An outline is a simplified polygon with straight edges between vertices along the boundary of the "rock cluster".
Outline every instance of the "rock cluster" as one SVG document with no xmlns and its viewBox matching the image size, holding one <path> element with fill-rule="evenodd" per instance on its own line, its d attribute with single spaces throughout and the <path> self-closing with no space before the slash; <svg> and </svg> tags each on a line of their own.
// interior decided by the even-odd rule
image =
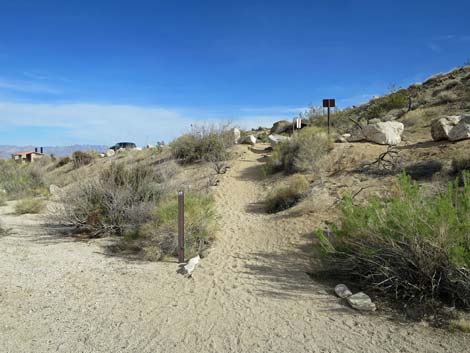
<svg viewBox="0 0 470 353">
<path fill-rule="evenodd" d="M 434 120 L 431 124 L 431 134 L 434 141 L 447 140 L 453 141 L 457 141 L 470 138 L 470 115 L 462 115 L 460 116 L 448 116 Z"/>
<path fill-rule="evenodd" d="M 346 285 L 342 284 L 338 284 L 334 290 L 336 295 L 341 298 L 346 300 L 349 305 L 353 308 L 360 311 L 376 311 L 376 306 L 368 295 L 362 292 L 360 292 L 353 294 Z"/>
</svg>

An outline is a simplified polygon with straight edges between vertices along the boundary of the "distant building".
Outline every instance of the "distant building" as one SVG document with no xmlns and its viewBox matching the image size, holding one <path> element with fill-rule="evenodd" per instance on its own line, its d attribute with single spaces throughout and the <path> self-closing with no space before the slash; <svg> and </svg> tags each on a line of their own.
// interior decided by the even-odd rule
<svg viewBox="0 0 470 353">
<path fill-rule="evenodd" d="M 20 163 L 27 163 L 34 162 L 35 160 L 43 158 L 44 154 L 39 152 L 31 151 L 29 152 L 19 152 L 12 154 L 12 159 Z"/>
</svg>

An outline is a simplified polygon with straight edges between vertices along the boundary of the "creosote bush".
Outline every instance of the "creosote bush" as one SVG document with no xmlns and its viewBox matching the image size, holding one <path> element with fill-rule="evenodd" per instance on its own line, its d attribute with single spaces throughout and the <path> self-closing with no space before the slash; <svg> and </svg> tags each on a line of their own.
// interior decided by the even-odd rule
<svg viewBox="0 0 470 353">
<path fill-rule="evenodd" d="M 39 199 L 27 198 L 18 201 L 15 206 L 15 214 L 19 215 L 26 214 L 36 214 L 41 213 L 44 208 L 44 202 Z"/>
<path fill-rule="evenodd" d="M 450 183 L 445 191 L 431 197 L 427 196 L 409 176 L 403 174 L 398 177 L 397 193 L 387 198 L 373 198 L 364 206 L 355 206 L 351 197 L 345 198 L 341 206 L 342 215 L 340 227 L 333 227 L 333 236 L 326 237 L 321 231 L 317 231 L 319 242 L 317 248 L 320 253 L 323 266 L 322 273 L 334 274 L 335 278 L 360 284 L 369 289 L 378 291 L 396 300 L 409 304 L 436 307 L 436 303 L 445 303 L 470 309 L 470 174 L 464 174 L 464 186 L 460 189 L 457 182 Z"/>
<path fill-rule="evenodd" d="M 165 173 L 156 172 L 158 168 L 165 168 L 161 165 L 154 167 L 136 165 L 129 168 L 122 163 L 117 163 L 103 170 L 97 178 L 85 180 L 73 186 L 61 199 L 63 207 L 58 209 L 54 216 L 59 222 L 72 225 L 83 230 L 90 231 L 95 236 L 106 234 L 122 234 L 127 231 L 134 229 L 149 220 L 152 211 L 155 205 L 165 193 Z"/>
<path fill-rule="evenodd" d="M 77 169 L 81 167 L 93 163 L 91 162 L 95 159 L 95 155 L 90 152 L 77 151 L 73 152 L 73 153 L 71 158 L 75 169 Z"/>
<path fill-rule="evenodd" d="M 65 156 L 65 157 L 60 158 L 55 165 L 55 168 L 59 168 L 66 165 L 72 161 L 72 160 L 69 156 Z"/>
<path fill-rule="evenodd" d="M 220 162 L 224 162 L 228 160 L 230 156 L 228 149 L 234 144 L 234 135 L 228 125 L 218 127 L 214 126 L 193 126 L 190 132 L 181 136 L 173 141 L 170 145 L 171 152 L 174 158 L 185 164 L 201 161 L 211 162 L 217 164 L 218 169 L 220 166 Z"/>
<path fill-rule="evenodd" d="M 30 196 L 34 196 L 47 194 L 47 189 L 45 186 L 43 178 L 44 171 L 39 163 L 21 164 L 11 160 L 10 161 L 0 160 L 0 189 L 5 190 L 7 199 L 12 199 Z"/>
<path fill-rule="evenodd" d="M 311 171 L 316 171 L 319 161 L 329 153 L 333 148 L 333 143 L 329 136 L 321 130 L 315 127 L 306 127 L 296 134 L 289 140 L 274 147 L 273 151 L 266 164 L 266 172 L 271 173 L 279 171 L 283 171 L 287 173 L 291 173 Z"/>
<path fill-rule="evenodd" d="M 265 201 L 265 208 L 268 213 L 275 213 L 292 207 L 296 204 L 305 196 L 309 189 L 309 183 L 303 175 L 294 175 L 289 178 L 286 185 L 275 189 L 269 193 Z"/>
</svg>

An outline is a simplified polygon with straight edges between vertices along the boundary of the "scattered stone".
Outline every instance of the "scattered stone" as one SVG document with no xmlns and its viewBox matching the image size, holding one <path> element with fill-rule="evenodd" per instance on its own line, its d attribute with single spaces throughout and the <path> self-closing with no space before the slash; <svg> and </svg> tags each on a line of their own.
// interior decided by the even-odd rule
<svg viewBox="0 0 470 353">
<path fill-rule="evenodd" d="M 347 138 L 342 135 L 337 135 L 335 139 L 335 142 L 338 143 L 344 143 L 348 142 Z M 349 134 L 348 134 L 349 136 L 351 135 Z"/>
<path fill-rule="evenodd" d="M 431 134 L 434 141 L 447 140 L 449 139 L 449 134 L 452 129 L 458 124 L 461 119 L 461 116 L 447 116 L 442 118 L 434 120 L 431 124 Z"/>
<path fill-rule="evenodd" d="M 117 153 L 112 149 L 108 149 L 106 152 L 106 156 L 109 157 L 111 157 L 115 155 Z"/>
<path fill-rule="evenodd" d="M 468 139 L 470 138 L 470 115 L 463 115 L 465 116 L 461 116 L 459 122 L 452 128 L 451 129 L 448 134 L 448 137 L 450 141 L 457 141 L 461 140 Z"/>
<path fill-rule="evenodd" d="M 283 142 L 285 142 L 289 140 L 289 137 L 284 136 L 275 134 L 272 134 L 268 136 L 268 140 L 272 147 L 273 147 Z"/>
<path fill-rule="evenodd" d="M 352 295 L 352 293 L 346 285 L 342 284 L 337 284 L 334 290 L 337 296 L 341 298 L 346 298 Z"/>
<path fill-rule="evenodd" d="M 346 299 L 349 305 L 353 308 L 360 311 L 374 311 L 376 310 L 376 306 L 368 295 L 362 292 L 357 293 L 350 296 Z"/>
<path fill-rule="evenodd" d="M 201 259 L 199 255 L 198 255 L 195 257 L 190 259 L 187 264 L 183 267 L 185 273 L 184 274 L 188 277 L 189 277 L 193 274 L 192 273 Z"/>
<path fill-rule="evenodd" d="M 49 187 L 49 191 L 52 196 L 56 196 L 59 195 L 61 189 L 56 185 L 52 184 Z"/>
</svg>

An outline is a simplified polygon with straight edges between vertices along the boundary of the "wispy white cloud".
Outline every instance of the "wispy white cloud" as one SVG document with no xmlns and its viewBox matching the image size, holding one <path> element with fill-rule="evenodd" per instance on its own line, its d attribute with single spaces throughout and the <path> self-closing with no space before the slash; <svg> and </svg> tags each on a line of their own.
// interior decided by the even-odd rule
<svg viewBox="0 0 470 353">
<path fill-rule="evenodd" d="M 48 85 L 25 81 L 13 81 L 0 78 L 0 89 L 18 91 L 20 92 L 37 93 L 58 94 L 63 93 L 59 89 L 52 87 Z"/>
<path fill-rule="evenodd" d="M 25 71 L 21 74 L 26 77 L 30 79 L 44 81 L 44 80 L 51 81 L 71 82 L 71 80 L 67 78 L 41 71 Z"/>
<path fill-rule="evenodd" d="M 286 119 L 286 115 L 278 114 L 237 114 L 226 117 L 201 116 L 200 112 L 192 113 L 189 109 L 169 108 L 154 106 L 120 105 L 116 104 L 70 103 L 29 103 L 6 101 L 0 101 L 0 126 L 13 126 L 19 141 L 23 130 L 33 131 L 37 128 L 43 130 L 59 131 L 62 136 L 57 136 L 56 141 L 45 141 L 40 143 L 54 144 L 85 143 L 110 144 L 123 140 L 129 140 L 142 144 L 163 140 L 168 141 L 189 129 L 191 124 L 206 122 L 230 121 L 235 125 L 247 129 L 263 126 L 270 127 L 274 121 Z"/>
</svg>

